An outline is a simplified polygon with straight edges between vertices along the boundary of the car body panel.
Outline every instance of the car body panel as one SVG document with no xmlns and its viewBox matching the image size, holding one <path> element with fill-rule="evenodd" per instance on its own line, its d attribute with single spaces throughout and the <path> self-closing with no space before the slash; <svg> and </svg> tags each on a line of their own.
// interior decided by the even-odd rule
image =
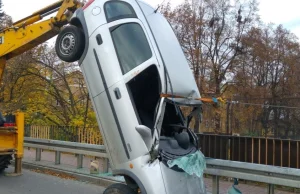
<svg viewBox="0 0 300 194">
<path fill-rule="evenodd" d="M 111 0 L 96 0 L 83 10 L 80 10 L 72 16 L 87 24 L 83 29 L 88 41 L 87 47 L 80 61 L 80 66 L 87 84 L 88 89 L 91 95 L 92 103 L 96 113 L 98 124 L 106 146 L 112 170 L 115 175 L 123 175 L 128 176 L 135 180 L 139 187 L 143 190 L 143 194 L 166 194 L 197 193 L 199 186 L 195 177 L 185 179 L 185 173 L 172 170 L 165 166 L 162 161 L 156 158 L 151 158 L 152 149 L 157 149 L 160 139 L 161 131 L 166 111 L 166 99 L 159 96 L 162 94 L 177 95 L 183 96 L 183 99 L 170 99 L 176 102 L 187 105 L 200 103 L 200 101 L 190 100 L 196 98 L 201 98 L 191 70 L 174 32 L 165 18 L 159 13 L 155 13 L 153 8 L 143 2 L 134 0 L 125 0 L 121 1 Z M 154 124 L 151 130 L 151 135 L 153 146 L 150 151 L 146 144 L 145 138 L 136 128 L 141 125 L 141 118 L 136 107 L 135 101 L 132 95 L 130 85 L 131 81 L 137 80 L 139 76 L 143 76 L 145 72 L 149 74 L 150 68 L 153 73 L 149 76 L 157 76 L 156 80 L 158 84 L 159 98 L 155 106 L 155 113 L 151 118 Z M 152 54 L 151 57 L 136 66 L 127 72 L 123 72 L 120 56 L 114 39 L 112 33 L 121 26 L 126 25 L 131 23 L 138 24 L 143 32 Z M 105 13 L 104 7 L 107 2 L 118 2 L 129 3 L 137 16 L 136 18 L 121 18 L 114 21 L 107 20 Z M 132 40 L 132 44 L 142 44 L 137 41 Z M 150 103 L 149 99 L 140 99 Z M 142 89 L 151 90 L 151 88 L 143 88 L 141 84 Z M 190 188 L 182 185 L 187 183 Z M 195 183 L 194 187 L 191 183 Z"/>
</svg>

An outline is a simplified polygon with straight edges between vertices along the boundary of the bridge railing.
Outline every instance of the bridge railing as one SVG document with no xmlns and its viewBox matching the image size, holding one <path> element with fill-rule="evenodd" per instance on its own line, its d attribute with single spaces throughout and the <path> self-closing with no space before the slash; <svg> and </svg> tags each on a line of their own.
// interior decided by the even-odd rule
<svg viewBox="0 0 300 194">
<path fill-rule="evenodd" d="M 203 153 L 207 157 L 218 159 L 261 164 L 300 169 L 300 140 L 283 139 L 269 138 L 251 137 L 241 136 L 232 136 L 209 134 L 198 134 L 200 144 L 200 148 Z"/>
<path fill-rule="evenodd" d="M 40 139 L 47 139 L 63 141 L 68 141 L 72 142 L 85 143 L 99 145 L 103 144 L 103 140 L 98 127 L 91 127 L 69 126 L 48 126 L 30 125 L 26 125 L 25 128 L 25 137 L 28 137 Z"/>
<path fill-rule="evenodd" d="M 206 159 L 207 167 L 204 174 L 213 176 L 213 194 L 219 194 L 219 177 L 226 177 L 237 178 L 239 179 L 253 181 L 268 184 L 268 193 L 273 194 L 274 192 L 275 185 L 285 186 L 295 188 L 300 188 L 300 170 L 298 169 L 280 167 L 249 163 L 215 159 L 208 158 Z M 108 160 L 105 148 L 105 146 L 101 145 L 95 145 L 78 143 L 58 141 L 54 140 L 48 140 L 29 138 L 26 137 L 25 140 L 24 147 L 32 148 L 36 149 L 35 161 L 41 161 L 41 150 L 48 150 L 55 151 L 55 164 L 58 165 L 60 164 L 60 157 L 61 153 L 69 153 L 77 155 L 77 168 L 82 168 L 83 158 L 84 155 L 89 156 L 93 156 L 103 158 L 106 164 L 106 171 L 108 171 Z"/>
</svg>

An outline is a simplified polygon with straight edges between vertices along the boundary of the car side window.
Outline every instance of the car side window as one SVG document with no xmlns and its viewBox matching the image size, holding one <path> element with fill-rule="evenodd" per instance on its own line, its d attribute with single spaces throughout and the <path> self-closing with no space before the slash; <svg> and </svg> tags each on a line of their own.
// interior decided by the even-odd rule
<svg viewBox="0 0 300 194">
<path fill-rule="evenodd" d="M 146 61 L 152 57 L 152 52 L 149 44 L 145 34 L 141 26 L 137 23 L 125 23 L 111 28 L 111 33 L 114 44 L 116 50 L 123 74 L 125 74 Z"/>
<path fill-rule="evenodd" d="M 131 5 L 125 2 L 117 1 L 107 1 L 109 2 L 105 3 L 104 7 L 107 20 L 108 23 L 117 20 L 127 18 L 137 18 L 137 16 L 134 10 Z"/>
</svg>

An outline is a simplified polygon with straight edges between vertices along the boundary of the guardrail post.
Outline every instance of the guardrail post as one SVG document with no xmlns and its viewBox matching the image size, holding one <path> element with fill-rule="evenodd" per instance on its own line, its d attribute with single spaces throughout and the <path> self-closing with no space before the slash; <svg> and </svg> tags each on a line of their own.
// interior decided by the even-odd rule
<svg viewBox="0 0 300 194">
<path fill-rule="evenodd" d="M 59 165 L 61 161 L 61 152 L 60 151 L 56 151 L 55 154 L 55 165 Z"/>
<path fill-rule="evenodd" d="M 275 194 L 275 188 L 273 184 L 269 184 L 268 187 L 268 194 Z"/>
<path fill-rule="evenodd" d="M 83 155 L 82 154 L 78 154 L 77 157 L 77 168 L 82 168 L 83 166 Z"/>
<path fill-rule="evenodd" d="M 213 180 L 212 189 L 212 194 L 219 194 L 219 176 L 214 176 L 216 175 L 212 176 L 212 182 Z"/>
<path fill-rule="evenodd" d="M 41 161 L 41 152 L 42 152 L 41 148 L 36 148 L 36 161 Z"/>
<path fill-rule="evenodd" d="M 103 173 L 108 173 L 109 169 L 109 162 L 108 158 L 103 158 Z"/>
</svg>

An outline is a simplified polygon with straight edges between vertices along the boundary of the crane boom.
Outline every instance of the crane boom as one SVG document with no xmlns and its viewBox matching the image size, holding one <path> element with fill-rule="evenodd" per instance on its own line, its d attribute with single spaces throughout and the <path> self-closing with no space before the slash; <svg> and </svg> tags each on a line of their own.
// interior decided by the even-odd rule
<svg viewBox="0 0 300 194">
<path fill-rule="evenodd" d="M 6 61 L 25 52 L 46 41 L 57 35 L 62 27 L 68 23 L 68 20 L 77 9 L 83 6 L 83 4 L 75 0 L 60 0 L 38 11 L 27 17 L 16 22 L 11 26 L 2 30 L 0 33 L 0 81 L 2 80 L 3 72 L 6 65 Z M 47 16 L 56 12 L 58 13 L 49 19 L 42 20 Z"/>
</svg>

